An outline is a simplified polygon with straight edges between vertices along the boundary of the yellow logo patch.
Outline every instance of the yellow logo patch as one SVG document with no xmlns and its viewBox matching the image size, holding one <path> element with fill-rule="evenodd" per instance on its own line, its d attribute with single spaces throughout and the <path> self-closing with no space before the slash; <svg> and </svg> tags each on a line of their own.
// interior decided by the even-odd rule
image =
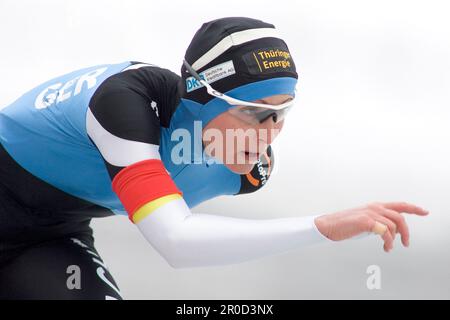
<svg viewBox="0 0 450 320">
<path fill-rule="evenodd" d="M 295 66 L 290 53 L 287 50 L 278 48 L 266 48 L 250 52 L 243 56 L 243 59 L 247 66 L 249 70 L 249 72 L 253 74 L 278 72 L 287 71 L 295 72 Z"/>
</svg>

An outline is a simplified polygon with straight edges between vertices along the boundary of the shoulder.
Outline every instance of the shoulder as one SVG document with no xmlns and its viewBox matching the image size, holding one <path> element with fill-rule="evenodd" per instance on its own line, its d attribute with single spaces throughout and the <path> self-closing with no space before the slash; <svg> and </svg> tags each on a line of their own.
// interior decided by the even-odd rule
<svg viewBox="0 0 450 320">
<path fill-rule="evenodd" d="M 157 116 L 161 125 L 166 126 L 179 103 L 180 97 L 180 87 L 181 79 L 178 75 L 171 71 L 151 64 L 133 61 L 132 64 L 120 72 L 107 78 L 99 87 L 92 97 L 89 104 L 91 109 L 101 107 L 105 102 L 109 106 L 112 102 L 116 105 L 120 105 L 127 109 L 139 107 L 147 109 L 149 105 Z"/>
<path fill-rule="evenodd" d="M 169 70 L 152 64 L 141 62 L 131 61 L 132 64 L 120 72 L 109 78 L 111 80 L 118 80 L 118 81 L 139 87 L 145 86 L 145 89 L 150 89 L 162 91 L 170 89 L 177 89 L 178 84 L 181 80 L 181 77 L 175 73 Z"/>
<path fill-rule="evenodd" d="M 269 146 L 265 154 L 263 154 L 255 165 L 251 172 L 247 174 L 240 175 L 241 183 L 241 188 L 237 194 L 242 194 L 251 193 L 256 191 L 263 187 L 267 182 L 270 177 L 273 168 L 274 162 L 274 157 L 272 148 Z"/>
</svg>

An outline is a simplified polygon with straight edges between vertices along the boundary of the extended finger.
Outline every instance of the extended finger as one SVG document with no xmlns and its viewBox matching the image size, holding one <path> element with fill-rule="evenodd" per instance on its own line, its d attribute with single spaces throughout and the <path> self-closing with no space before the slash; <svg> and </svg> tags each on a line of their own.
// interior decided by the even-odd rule
<svg viewBox="0 0 450 320">
<path fill-rule="evenodd" d="M 406 213 L 415 214 L 423 216 L 427 215 L 429 212 L 426 210 L 422 208 L 412 204 L 404 202 L 391 202 L 389 203 L 381 203 L 381 206 L 385 207 L 387 209 L 393 210 L 398 212 L 401 213 Z"/>
</svg>

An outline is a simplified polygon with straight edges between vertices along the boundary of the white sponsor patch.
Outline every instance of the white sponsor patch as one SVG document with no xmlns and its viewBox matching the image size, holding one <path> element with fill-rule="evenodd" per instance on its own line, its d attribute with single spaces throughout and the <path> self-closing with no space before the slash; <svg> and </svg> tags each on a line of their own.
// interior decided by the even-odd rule
<svg viewBox="0 0 450 320">
<path fill-rule="evenodd" d="M 211 84 L 226 77 L 230 76 L 236 73 L 232 59 L 228 61 L 220 64 L 210 68 L 200 73 L 199 72 L 199 76 L 209 84 Z M 186 89 L 188 93 L 202 87 L 204 86 L 197 80 L 192 76 L 186 79 Z"/>
</svg>

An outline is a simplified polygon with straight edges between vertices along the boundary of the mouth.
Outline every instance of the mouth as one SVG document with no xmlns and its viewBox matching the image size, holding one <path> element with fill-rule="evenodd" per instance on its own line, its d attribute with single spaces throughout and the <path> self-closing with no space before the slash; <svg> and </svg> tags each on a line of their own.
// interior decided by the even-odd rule
<svg viewBox="0 0 450 320">
<path fill-rule="evenodd" d="M 245 155 L 254 156 L 258 157 L 261 155 L 259 154 L 261 153 L 257 152 L 244 151 Z"/>
<path fill-rule="evenodd" d="M 258 152 L 242 151 L 241 153 L 244 155 L 246 162 L 251 162 L 249 161 L 255 162 L 259 159 L 260 155 L 260 153 Z"/>
</svg>

